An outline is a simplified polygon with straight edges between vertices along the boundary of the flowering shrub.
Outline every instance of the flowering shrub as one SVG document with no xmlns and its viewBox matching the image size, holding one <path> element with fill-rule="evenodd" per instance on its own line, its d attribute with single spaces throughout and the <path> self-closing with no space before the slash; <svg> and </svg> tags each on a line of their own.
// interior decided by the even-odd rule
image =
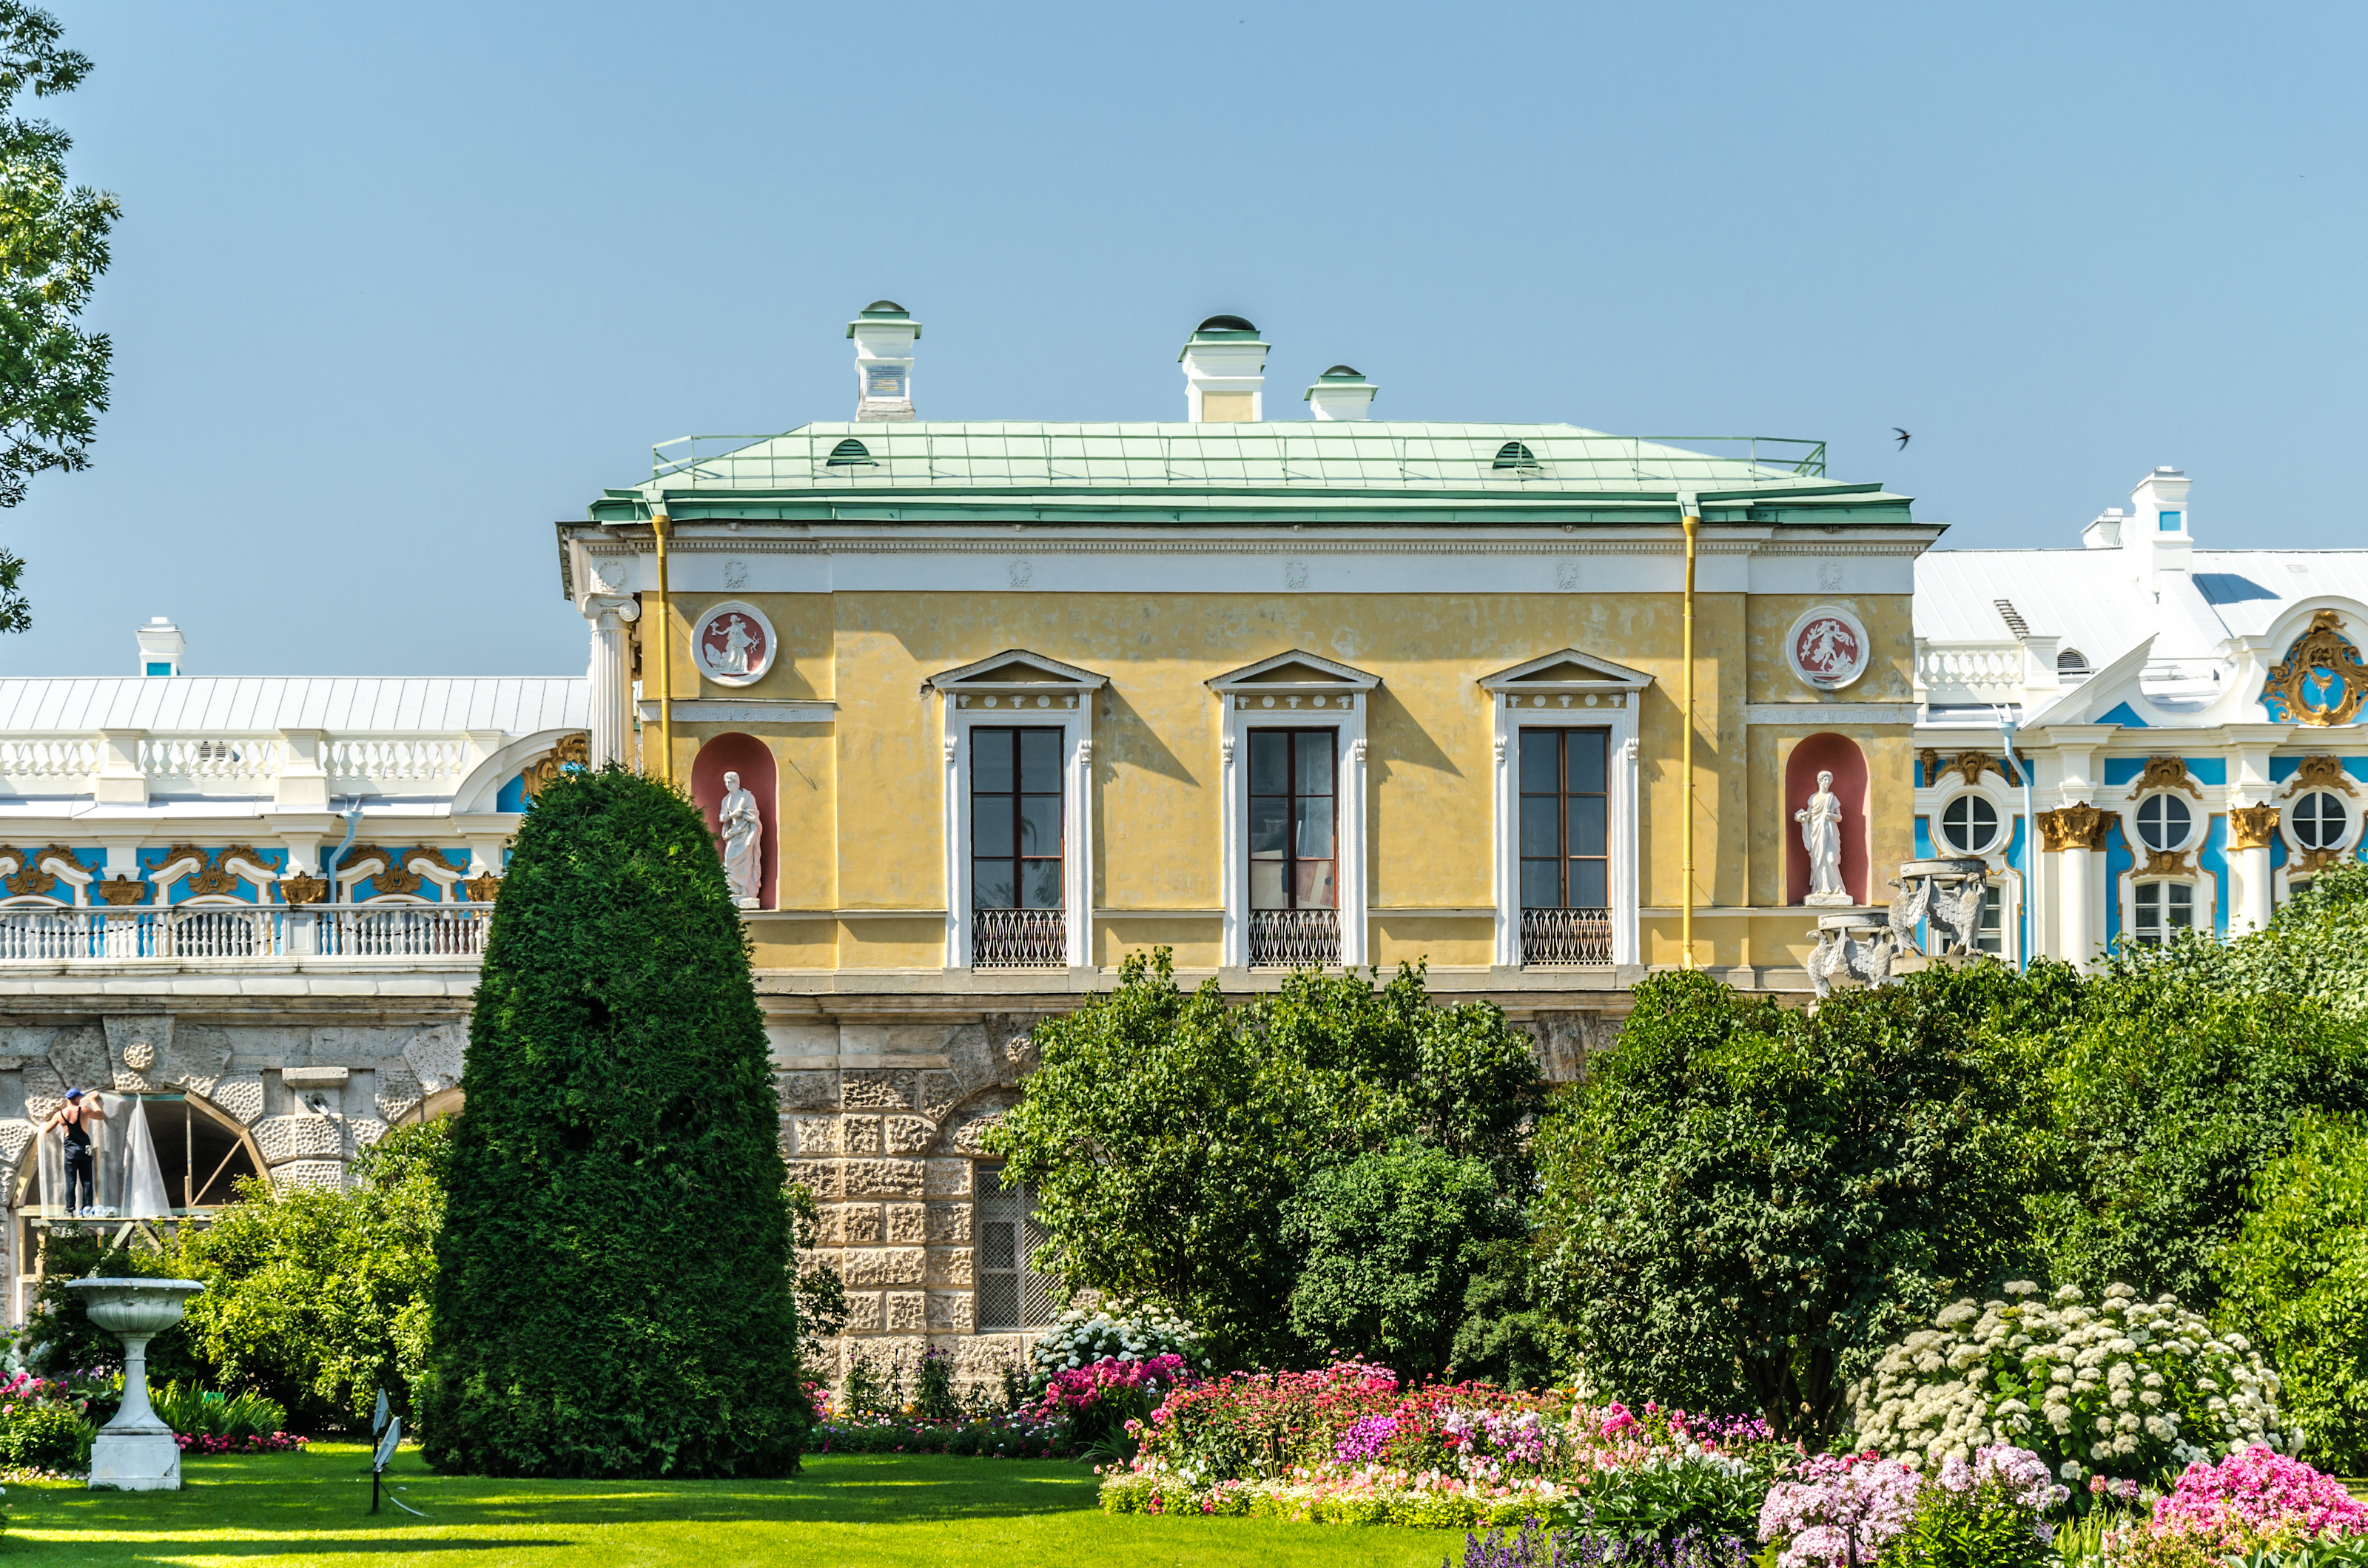
<svg viewBox="0 0 2368 1568">
<path fill-rule="evenodd" d="M 1021 1459 L 1063 1458 L 1074 1454 L 1067 1425 L 1020 1414 L 977 1416 L 963 1420 L 932 1421 L 908 1415 L 864 1415 L 818 1421 L 808 1435 L 807 1453 L 918 1453 Z"/>
<path fill-rule="evenodd" d="M 2145 1303 L 2124 1284 L 2108 1287 L 2101 1305 L 2090 1307 L 2079 1288 L 2066 1284 L 2045 1300 L 2029 1280 L 2006 1285 L 2007 1300 L 1956 1301 L 1883 1357 L 1873 1378 L 1852 1389 L 1853 1423 L 1862 1442 L 1917 1466 L 1937 1465 L 1992 1442 L 2028 1445 L 2066 1482 L 2078 1483 L 2093 1473 L 2131 1480 L 2252 1445 L 2284 1446 L 2274 1400 L 2278 1381 L 2240 1335 L 2214 1335 L 2202 1318 L 2168 1296 Z"/>
<path fill-rule="evenodd" d="M 1905 1531 L 1913 1517 L 1922 1480 L 1914 1467 L 1870 1452 L 1845 1456 L 1819 1456 L 1800 1467 L 1795 1480 L 1780 1482 L 1769 1488 L 1759 1516 L 1759 1538 L 1764 1542 L 1782 1543 L 1777 1568 L 1821 1568 L 1838 1562 L 1871 1562 L 1886 1543 Z"/>
<path fill-rule="evenodd" d="M 1565 1389 L 1521 1394 L 1477 1381 L 1403 1389 L 1391 1370 L 1354 1359 L 1308 1372 L 1234 1375 L 1175 1392 L 1140 1427 L 1141 1449 L 1129 1468 L 1112 1471 L 1103 1485 L 1103 1505 L 1112 1512 L 1257 1513 L 1289 1518 L 1448 1527 L 1518 1523 L 1535 1517 L 1614 1534 L 1673 1540 L 1692 1529 L 1704 1540 L 1747 1532 L 1777 1465 L 1796 1457 L 1756 1417 L 1707 1419 L 1657 1407 L 1588 1406 Z"/>
<path fill-rule="evenodd" d="M 1041 1392 L 1058 1370 L 1080 1369 L 1104 1359 L 1136 1361 L 1173 1355 L 1189 1370 L 1203 1375 L 1212 1369 L 1205 1346 L 1190 1323 L 1151 1303 L 1115 1300 L 1099 1306 L 1075 1306 L 1064 1312 L 1037 1340 L 1031 1355 L 1030 1393 Z"/>
<path fill-rule="evenodd" d="M 241 1454 L 303 1450 L 310 1441 L 306 1437 L 290 1436 L 283 1431 L 268 1434 L 250 1433 L 239 1441 L 225 1437 L 174 1433 L 175 1440 L 181 1453 L 201 1455 Z"/>
<path fill-rule="evenodd" d="M 1141 1360 L 1124 1360 L 1110 1356 L 1076 1369 L 1064 1367 L 1054 1372 L 1032 1409 L 1040 1421 L 1063 1421 L 1070 1426 L 1070 1445 L 1079 1452 L 1097 1450 L 1134 1436 L 1170 1390 L 1197 1380 L 1178 1354 L 1168 1353 Z M 1131 1453 L 1131 1444 L 1121 1443 L 1121 1449 Z"/>
<path fill-rule="evenodd" d="M 1875 1453 L 1818 1457 L 1799 1467 L 1795 1478 L 1771 1486 L 1759 1512 L 1760 1540 L 1781 1545 L 1778 1568 L 1826 1568 L 1839 1563 L 1907 1562 L 1924 1568 L 2036 1568 L 2047 1559 L 2052 1532 L 2041 1516 L 2067 1500 L 2068 1489 L 2054 1483 L 2044 1460 L 2030 1450 L 1994 1443 L 1966 1458 L 1952 1455 L 1930 1476 L 1904 1461 L 1884 1460 Z"/>
<path fill-rule="evenodd" d="M 2280 1456 L 2264 1446 L 2253 1446 L 2214 1466 L 2199 1462 L 2187 1466 L 2170 1493 L 2157 1501 L 2148 1528 L 2152 1534 L 2197 1536 L 2214 1551 L 2238 1551 L 2262 1546 L 2293 1546 L 2326 1536 L 2368 1532 L 2368 1513 L 2337 1480 L 2303 1462 Z"/>
</svg>

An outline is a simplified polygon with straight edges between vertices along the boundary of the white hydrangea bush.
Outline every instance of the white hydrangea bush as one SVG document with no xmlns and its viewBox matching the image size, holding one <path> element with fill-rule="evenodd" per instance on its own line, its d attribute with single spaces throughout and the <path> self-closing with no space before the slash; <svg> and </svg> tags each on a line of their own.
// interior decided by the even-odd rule
<svg viewBox="0 0 2368 1568">
<path fill-rule="evenodd" d="M 1195 1372 L 1207 1374 L 1212 1369 L 1206 1347 L 1192 1324 L 1154 1302 L 1115 1300 L 1072 1304 L 1036 1341 L 1030 1358 L 1030 1386 L 1040 1390 L 1061 1369 L 1089 1365 L 1107 1357 L 1125 1360 L 1147 1360 L 1164 1354 L 1176 1354 Z"/>
<path fill-rule="evenodd" d="M 1919 1465 L 1964 1459 L 1986 1443 L 2009 1443 L 2038 1451 L 2067 1483 L 2097 1476 L 2150 1482 L 2166 1469 L 2235 1453 L 2254 1443 L 2290 1452 L 2296 1436 L 2276 1409 L 2279 1381 L 2240 1334 L 2214 1335 L 2203 1318 L 2168 1295 L 2144 1302 L 2128 1285 L 2112 1284 L 2095 1305 L 2078 1286 L 2063 1285 L 2049 1298 L 2028 1279 L 2004 1285 L 2005 1300 L 1956 1301 L 1882 1357 L 1873 1376 L 1850 1390 L 1851 1413 L 1861 1444 Z"/>
</svg>

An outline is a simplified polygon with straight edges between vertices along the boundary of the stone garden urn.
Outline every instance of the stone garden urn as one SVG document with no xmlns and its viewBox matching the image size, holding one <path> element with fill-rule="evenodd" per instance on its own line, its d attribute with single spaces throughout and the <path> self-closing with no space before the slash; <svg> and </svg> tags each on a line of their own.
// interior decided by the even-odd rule
<svg viewBox="0 0 2368 1568">
<path fill-rule="evenodd" d="M 177 1490 L 181 1485 L 178 1445 L 170 1427 L 156 1416 L 151 1405 L 145 1376 L 145 1347 L 152 1337 L 181 1319 L 185 1300 L 205 1289 L 199 1280 L 120 1278 L 75 1279 L 65 1288 L 78 1293 L 93 1324 L 121 1337 L 125 1349 L 123 1401 L 117 1414 L 96 1436 L 88 1484 L 93 1489 L 136 1490 Z"/>
</svg>

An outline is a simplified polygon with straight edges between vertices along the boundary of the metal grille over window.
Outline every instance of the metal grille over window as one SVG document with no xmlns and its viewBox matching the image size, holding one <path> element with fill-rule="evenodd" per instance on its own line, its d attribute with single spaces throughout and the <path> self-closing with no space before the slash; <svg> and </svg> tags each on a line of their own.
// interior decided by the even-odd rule
<svg viewBox="0 0 2368 1568">
<path fill-rule="evenodd" d="M 2138 883 L 2135 890 L 2135 937 L 2139 943 L 2160 946 L 2168 944 L 2179 934 L 2194 928 L 2194 888 L 2191 883 L 2154 881 Z"/>
<path fill-rule="evenodd" d="M 1340 948 L 1337 882 L 1336 729 L 1255 729 L 1249 735 L 1248 814 L 1249 961 L 1254 966 L 1320 967 L 1338 963 Z"/>
<path fill-rule="evenodd" d="M 979 728 L 971 731 L 973 895 L 972 965 L 975 968 L 1063 968 L 1067 960 L 1064 898 L 1062 733 L 1058 728 Z"/>
<path fill-rule="evenodd" d="M 1609 896 L 1608 731 L 1603 729 L 1521 729 L 1520 826 L 1522 963 L 1560 967 L 1606 965 L 1611 961 L 1611 926 Z"/>
<path fill-rule="evenodd" d="M 977 1243 L 976 1328 L 981 1333 L 1045 1327 L 1059 1310 L 1053 1278 L 1030 1268 L 1029 1258 L 1048 1240 L 1048 1233 L 1034 1216 L 1034 1192 L 1026 1187 L 1000 1187 L 1001 1166 L 982 1165 L 975 1168 Z"/>
</svg>

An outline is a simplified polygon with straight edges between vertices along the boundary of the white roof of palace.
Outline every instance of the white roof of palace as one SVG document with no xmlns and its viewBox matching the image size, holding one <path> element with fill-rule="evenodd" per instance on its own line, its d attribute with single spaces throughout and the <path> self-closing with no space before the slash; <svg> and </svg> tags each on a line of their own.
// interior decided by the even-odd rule
<svg viewBox="0 0 2368 1568">
<path fill-rule="evenodd" d="M 2118 550 L 2056 549 L 2012 551 L 1932 551 L 1917 561 L 1913 629 L 1919 639 L 1953 642 L 1999 641 L 2013 635 L 1998 601 L 2008 601 L 2034 634 L 2060 637 L 2062 648 L 2077 648 L 2100 667 L 2151 635 L 2157 638 L 2155 656 L 2210 657 L 2226 637 L 2263 635 L 2290 605 L 2307 599 L 2339 596 L 2368 605 L 2368 551 L 2194 550 L 2189 573 L 2164 574 L 2159 605 L 2135 588 L 2128 559 Z"/>
<path fill-rule="evenodd" d="M 315 729 L 346 733 L 452 733 L 474 729 L 522 735 L 552 729 L 583 728 L 589 723 L 588 681 L 579 677 L 274 677 L 135 676 L 0 679 L 0 733 L 86 733 L 106 728 L 217 734 L 264 733 L 283 729 Z"/>
</svg>

